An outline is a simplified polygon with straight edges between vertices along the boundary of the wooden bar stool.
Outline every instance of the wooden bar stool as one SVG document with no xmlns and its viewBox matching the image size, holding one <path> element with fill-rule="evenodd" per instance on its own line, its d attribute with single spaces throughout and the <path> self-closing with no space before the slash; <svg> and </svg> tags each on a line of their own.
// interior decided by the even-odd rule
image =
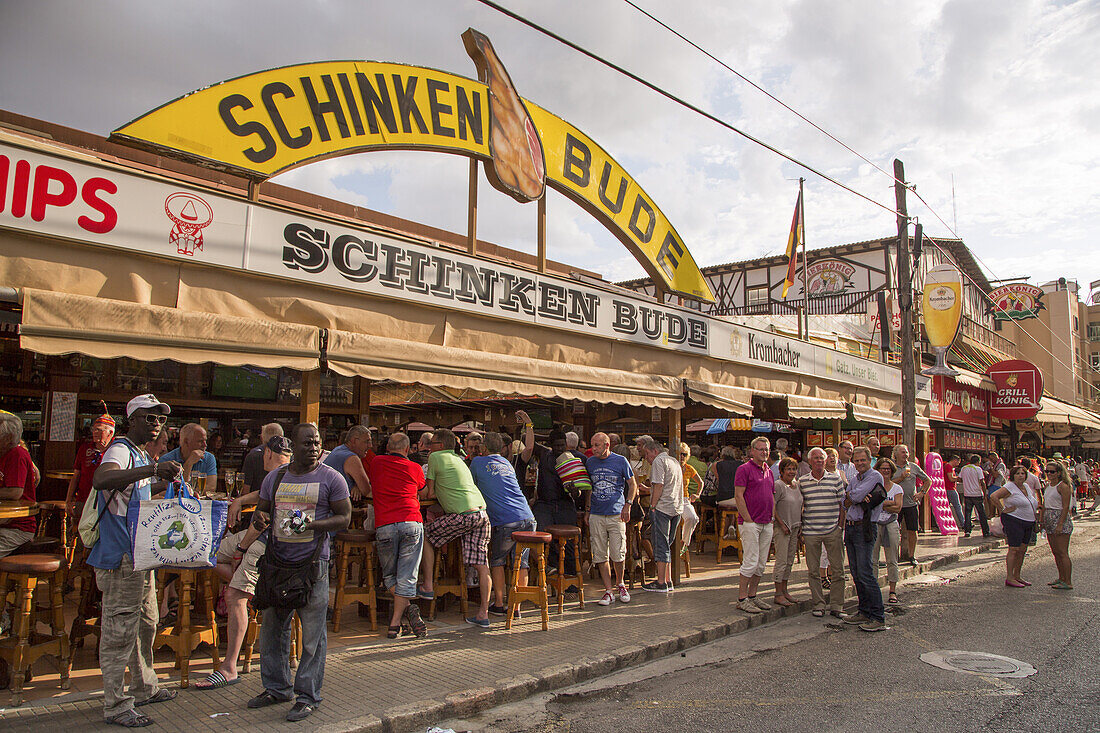
<svg viewBox="0 0 1100 733">
<path fill-rule="evenodd" d="M 189 684 L 189 666 L 192 652 L 202 643 L 207 643 L 214 667 L 220 663 L 218 648 L 218 629 L 215 616 L 215 605 L 216 597 L 213 590 L 213 568 L 172 568 L 157 572 L 158 589 L 162 595 L 167 573 L 178 574 L 177 582 L 179 600 L 176 623 L 158 631 L 154 641 L 154 649 L 167 645 L 175 652 L 177 666 L 181 673 L 181 687 L 186 688 Z M 197 623 L 192 623 L 191 612 L 191 602 L 193 595 L 196 602 L 196 610 L 200 615 Z"/>
<path fill-rule="evenodd" d="M 335 547 L 337 555 L 336 584 L 332 618 L 333 632 L 339 632 L 343 608 L 352 602 L 366 603 L 368 607 L 372 631 L 377 631 L 377 591 L 374 570 L 376 557 L 375 546 L 375 530 L 343 530 L 335 535 Z M 348 585 L 349 567 L 353 559 L 358 560 L 360 567 L 357 585 Z"/>
<path fill-rule="evenodd" d="M 580 528 L 574 525 L 551 525 L 545 529 L 558 544 L 558 572 L 551 580 L 551 585 L 556 589 L 558 601 L 558 614 L 562 613 L 565 601 L 564 597 L 565 589 L 570 585 L 575 585 L 578 589 L 578 596 L 579 608 L 583 610 L 584 606 L 584 582 L 582 573 L 580 540 L 581 534 Z M 566 544 L 573 543 L 574 549 L 574 573 L 567 576 L 565 566 Z"/>
<path fill-rule="evenodd" d="M 459 600 L 463 618 L 469 618 L 468 600 L 465 573 L 461 557 L 461 538 L 457 538 L 436 549 L 433 571 L 433 583 L 434 597 L 429 604 L 429 619 L 434 621 L 436 612 L 436 605 L 445 595 L 450 594 L 456 596 Z"/>
<path fill-rule="evenodd" d="M 22 554 L 0 559 L 0 608 L 5 607 L 9 584 L 14 585 L 14 605 L 11 612 L 12 633 L 0 641 L 0 657 L 8 666 L 13 677 L 11 685 L 11 706 L 20 706 L 23 701 L 23 684 L 30 676 L 30 668 L 39 657 L 48 654 L 58 657 L 61 689 L 69 689 L 69 643 L 64 627 L 62 588 L 64 581 L 64 557 L 60 555 L 40 554 Z M 48 584 L 50 601 L 49 612 L 50 635 L 38 633 L 34 593 L 40 581 Z"/>
<path fill-rule="evenodd" d="M 698 502 L 696 506 L 700 519 L 696 532 L 696 552 L 702 554 L 705 549 L 705 545 L 708 540 L 712 542 L 717 546 L 720 533 L 720 526 L 719 511 L 717 507 Z M 712 528 L 708 531 L 708 526 Z"/>
<path fill-rule="evenodd" d="M 239 657 L 243 673 L 250 673 L 255 644 L 258 638 L 259 629 L 262 622 L 261 612 L 249 606 L 248 624 Z M 299 658 L 301 654 L 302 642 L 301 624 L 296 611 L 292 618 L 291 634 L 292 633 L 289 665 L 291 669 L 296 669 Z"/>
<path fill-rule="evenodd" d="M 734 510 L 719 507 L 719 535 L 717 541 L 716 564 L 721 565 L 723 561 L 723 553 L 725 549 L 732 548 L 736 550 L 739 560 L 742 556 L 742 548 L 737 521 L 738 513 Z M 734 531 L 733 537 L 727 537 L 727 532 L 731 526 Z"/>
<path fill-rule="evenodd" d="M 543 631 L 548 630 L 549 613 L 546 586 L 546 546 L 552 541 L 552 535 L 545 532 L 516 531 L 512 533 L 512 538 L 515 542 L 515 557 L 512 572 L 505 629 L 511 629 L 514 613 L 524 599 L 534 603 L 540 607 Z M 530 550 L 527 586 L 518 586 L 518 579 L 524 550 Z M 536 561 L 538 565 L 538 584 L 532 584 L 531 577 Z"/>
</svg>

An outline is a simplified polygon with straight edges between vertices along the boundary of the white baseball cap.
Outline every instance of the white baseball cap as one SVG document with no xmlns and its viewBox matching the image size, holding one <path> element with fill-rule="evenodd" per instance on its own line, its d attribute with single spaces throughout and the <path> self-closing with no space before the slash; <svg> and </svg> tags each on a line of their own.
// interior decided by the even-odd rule
<svg viewBox="0 0 1100 733">
<path fill-rule="evenodd" d="M 130 417 L 136 410 L 144 408 L 154 409 L 159 408 L 161 413 L 166 415 L 170 414 L 170 406 L 161 402 L 152 394 L 143 394 L 133 398 L 127 403 L 126 410 L 127 417 Z"/>
</svg>

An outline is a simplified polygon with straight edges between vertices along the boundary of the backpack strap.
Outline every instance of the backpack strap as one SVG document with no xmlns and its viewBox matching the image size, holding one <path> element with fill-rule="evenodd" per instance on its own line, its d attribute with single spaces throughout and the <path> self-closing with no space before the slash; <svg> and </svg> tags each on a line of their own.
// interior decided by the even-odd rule
<svg viewBox="0 0 1100 733">
<path fill-rule="evenodd" d="M 126 446 L 130 454 L 130 464 L 127 468 L 134 468 L 138 454 L 136 446 L 128 439 L 123 436 L 116 438 L 109 444 L 108 449 L 115 444 L 121 444 Z M 122 491 L 123 488 L 103 490 L 110 494 L 104 502 L 104 506 L 100 511 L 96 521 L 92 528 L 93 531 L 97 528 L 106 512 L 109 510 L 110 503 L 118 492 Z M 96 499 L 98 502 L 101 491 L 96 490 Z"/>
</svg>

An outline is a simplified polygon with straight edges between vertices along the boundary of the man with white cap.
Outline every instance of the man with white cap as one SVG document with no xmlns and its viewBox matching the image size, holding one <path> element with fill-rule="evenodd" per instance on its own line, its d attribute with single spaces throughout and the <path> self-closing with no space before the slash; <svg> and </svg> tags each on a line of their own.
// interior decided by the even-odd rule
<svg viewBox="0 0 1100 733">
<path fill-rule="evenodd" d="M 173 480 L 181 475 L 182 465 L 173 461 L 151 462 L 143 446 L 164 431 L 170 408 L 150 393 L 134 397 L 127 405 L 128 432 L 108 446 L 93 477 L 94 498 L 99 515 L 99 539 L 90 549 L 87 564 L 95 568 L 97 586 L 102 592 L 102 610 L 99 654 L 104 692 L 104 717 L 107 722 L 127 727 L 144 727 L 153 721 L 136 711 L 136 707 L 173 699 L 178 691 L 159 688 L 153 665 L 153 646 L 159 615 L 152 571 L 134 571 L 126 518 L 129 501 L 135 495 L 141 500 L 151 499 L 151 478 Z M 124 688 L 127 665 L 131 666 L 131 682 L 128 692 Z"/>
</svg>

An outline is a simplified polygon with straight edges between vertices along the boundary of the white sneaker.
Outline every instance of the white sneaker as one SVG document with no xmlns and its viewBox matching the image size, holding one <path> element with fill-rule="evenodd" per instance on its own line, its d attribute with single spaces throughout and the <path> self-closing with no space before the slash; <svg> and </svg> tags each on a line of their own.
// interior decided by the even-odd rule
<svg viewBox="0 0 1100 733">
<path fill-rule="evenodd" d="M 631 599 L 630 595 L 625 584 L 620 584 L 617 589 L 617 593 L 618 599 L 621 603 L 629 603 Z"/>
<path fill-rule="evenodd" d="M 607 606 L 611 605 L 614 601 L 614 597 L 611 591 L 605 591 L 601 599 L 597 603 L 602 606 Z"/>
</svg>

